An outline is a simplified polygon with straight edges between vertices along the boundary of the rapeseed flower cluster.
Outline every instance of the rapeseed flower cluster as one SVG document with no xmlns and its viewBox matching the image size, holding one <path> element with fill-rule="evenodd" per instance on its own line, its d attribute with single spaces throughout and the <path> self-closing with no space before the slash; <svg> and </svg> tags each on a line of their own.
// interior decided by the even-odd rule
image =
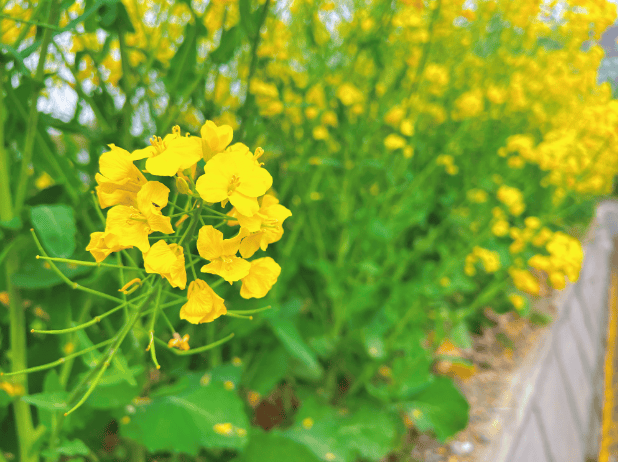
<svg viewBox="0 0 618 462">
<path fill-rule="evenodd" d="M 109 208 L 104 231 L 92 233 L 88 249 L 98 263 L 114 252 L 135 247 L 142 252 L 144 268 L 147 273 L 158 274 L 167 280 L 172 288 L 183 290 L 187 287 L 186 257 L 192 258 L 190 243 L 195 236 L 197 253 L 205 262 L 200 272 L 217 275 L 230 283 L 242 281 L 240 295 L 244 298 L 263 298 L 276 282 L 281 270 L 280 266 L 269 256 L 248 261 L 259 249 L 264 250 L 283 236 L 283 221 L 292 214 L 271 194 L 267 194 L 272 185 L 272 177 L 259 160 L 265 150 L 257 147 L 253 154 L 243 143 L 230 144 L 234 135 L 231 127 L 207 121 L 201 128 L 201 137 L 182 135 L 179 126 L 163 138 L 153 136 L 148 147 L 129 152 L 111 143 L 109 151 L 102 154 L 99 161 L 100 171 L 96 176 L 96 192 L 101 209 Z M 180 317 L 194 324 L 210 322 L 227 312 L 224 301 L 205 281 L 196 277 L 188 286 L 187 301 L 181 308 Z M 177 193 L 190 196 L 182 218 L 174 227 L 164 209 L 168 206 L 170 189 L 162 182 L 176 177 Z M 222 231 L 204 223 L 202 214 L 205 209 L 221 217 L 230 226 L 239 228 L 235 236 L 225 239 Z M 146 174 L 163 181 L 149 180 L 134 163 L 144 159 Z M 224 207 L 229 203 L 232 207 L 226 214 L 209 208 L 217 203 Z M 151 244 L 152 234 L 160 232 L 158 240 Z M 203 173 L 199 174 L 198 165 L 204 162 Z M 181 348 L 188 339 L 177 339 Z M 201 221 L 197 236 L 192 235 Z M 184 226 L 184 233 L 177 232 Z"/>
</svg>

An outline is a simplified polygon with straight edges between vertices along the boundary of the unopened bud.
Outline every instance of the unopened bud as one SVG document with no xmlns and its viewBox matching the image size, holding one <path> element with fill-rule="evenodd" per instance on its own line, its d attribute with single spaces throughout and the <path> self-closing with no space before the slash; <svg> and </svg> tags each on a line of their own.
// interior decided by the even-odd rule
<svg viewBox="0 0 618 462">
<path fill-rule="evenodd" d="M 190 189 L 186 180 L 180 177 L 176 177 L 176 185 L 177 191 L 181 194 L 190 195 L 192 194 Z"/>
</svg>

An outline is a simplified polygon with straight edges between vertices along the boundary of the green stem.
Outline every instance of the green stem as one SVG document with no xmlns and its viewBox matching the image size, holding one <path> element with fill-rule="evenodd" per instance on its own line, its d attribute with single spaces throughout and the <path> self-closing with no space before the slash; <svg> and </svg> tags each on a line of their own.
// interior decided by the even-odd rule
<svg viewBox="0 0 618 462">
<path fill-rule="evenodd" d="M 34 141 L 36 137 L 39 112 L 37 106 L 37 101 L 39 93 L 39 88 L 43 83 L 46 60 L 49 45 L 52 39 L 53 33 L 51 29 L 47 28 L 43 33 L 42 41 L 36 73 L 33 80 L 30 101 L 30 110 L 25 137 L 25 143 L 23 151 L 14 206 L 16 215 L 19 216 L 25 200 L 30 175 L 29 171 L 33 153 Z M 52 0 L 50 7 L 48 24 L 53 24 L 57 22 L 59 14 L 57 0 Z"/>
<path fill-rule="evenodd" d="M 110 264 L 99 262 L 90 262 L 78 260 L 74 260 L 62 258 L 50 257 L 37 255 L 36 258 L 42 260 L 62 262 L 69 264 L 73 264 L 83 266 L 87 266 L 104 267 L 126 269 L 140 271 L 145 272 L 144 269 L 136 266 L 134 267 L 129 267 L 124 265 L 118 264 Z M 124 283 L 121 284 L 124 285 Z"/>
<path fill-rule="evenodd" d="M 176 333 L 176 330 L 171 322 L 163 310 L 161 313 L 172 334 Z"/>
<path fill-rule="evenodd" d="M 250 310 L 227 310 L 227 313 L 246 314 L 254 314 L 262 312 L 272 308 L 269 304 L 268 306 L 261 308 Z"/>
<path fill-rule="evenodd" d="M 12 247 L 6 258 L 5 274 L 7 291 L 9 296 L 10 326 L 11 370 L 15 372 L 27 368 L 26 322 L 24 309 L 18 289 L 11 283 L 12 276 L 17 272 L 19 265 L 19 257 L 15 240 L 8 244 Z M 10 184 L 10 176 L 7 153 L 4 147 L 4 123 L 5 119 L 4 92 L 4 81 L 3 66 L 0 66 L 0 220 L 9 222 L 16 217 L 12 206 Z M 18 398 L 13 404 L 15 423 L 19 445 L 19 459 L 24 462 L 35 462 L 39 459 L 37 454 L 31 454 L 34 428 L 29 404 Z M 23 387 L 25 394 L 28 394 L 28 381 L 26 376 L 17 377 L 15 382 Z"/>
<path fill-rule="evenodd" d="M 116 339 L 112 338 L 80 351 L 60 358 L 58 360 L 39 366 L 33 367 L 18 371 L 9 373 L 0 373 L 0 376 L 6 377 L 29 373 L 38 371 L 45 370 L 64 364 L 68 360 L 77 357 L 102 347 L 111 343 Z"/>
<path fill-rule="evenodd" d="M 55 330 L 38 330 L 32 329 L 31 332 L 41 334 L 62 334 L 77 331 L 98 323 L 104 318 L 129 305 L 133 303 L 137 300 L 145 297 L 149 294 L 143 294 L 123 303 L 108 311 L 102 314 L 97 316 L 89 321 L 70 328 Z"/>
<path fill-rule="evenodd" d="M 129 320 L 118 334 L 113 338 L 114 342 L 110 349 L 106 353 L 107 358 L 94 369 L 95 370 L 100 367 L 99 371 L 96 375 L 85 394 L 82 397 L 69 411 L 64 414 L 66 416 L 70 414 L 80 407 L 87 399 L 94 390 L 112 361 L 117 351 L 124 340 L 140 317 L 143 307 L 148 304 L 154 295 L 152 289 L 149 295 L 150 295 L 134 312 Z"/>
<path fill-rule="evenodd" d="M 156 356 L 154 337 L 154 331 L 160 300 L 161 302 L 161 293 L 162 285 L 159 285 L 154 309 L 151 317 L 149 330 L 150 342 L 147 350 L 150 349 L 151 355 L 152 360 L 157 369 L 160 369 L 161 367 L 158 362 Z"/>
<path fill-rule="evenodd" d="M 204 346 L 195 349 L 184 351 L 173 348 L 168 347 L 167 343 L 155 337 L 155 342 L 156 342 L 167 348 L 167 350 L 172 352 L 177 355 L 182 355 L 180 356 L 196 354 L 209 350 L 218 346 L 230 340 L 234 337 L 235 333 L 231 333 L 226 337 L 222 339 Z"/>
<path fill-rule="evenodd" d="M 75 282 L 73 282 L 58 269 L 56 265 L 52 262 L 50 262 L 51 267 L 62 280 L 68 285 L 72 288 L 96 295 L 100 297 L 108 299 L 114 301 L 118 303 L 123 303 L 123 300 L 119 298 L 111 296 L 102 292 L 82 286 Z M 34 229 L 31 229 L 31 233 L 40 252 L 46 257 L 48 256 L 43 248 L 34 231 Z"/>
<path fill-rule="evenodd" d="M 4 18 L 17 22 L 32 25 L 43 28 L 46 28 L 57 31 L 63 30 L 59 27 L 51 24 L 47 24 L 36 21 L 32 21 L 18 18 L 6 15 L 2 13 L 0 13 L 0 18 Z"/>
</svg>

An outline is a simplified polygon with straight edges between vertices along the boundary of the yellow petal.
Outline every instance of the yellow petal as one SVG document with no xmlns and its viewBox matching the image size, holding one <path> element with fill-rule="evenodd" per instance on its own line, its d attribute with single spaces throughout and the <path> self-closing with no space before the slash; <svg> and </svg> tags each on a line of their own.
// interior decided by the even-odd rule
<svg viewBox="0 0 618 462">
<path fill-rule="evenodd" d="M 239 213 L 246 216 L 252 216 L 259 211 L 259 204 L 257 198 L 253 197 L 249 197 L 242 194 L 237 191 L 235 191 L 227 197 L 229 200 Z"/>
<path fill-rule="evenodd" d="M 186 320 L 191 323 L 196 324 L 210 322 L 227 312 L 224 304 L 224 300 L 215 293 L 206 282 L 198 279 L 190 283 L 188 291 L 188 302 L 180 309 L 180 318 Z"/>
<path fill-rule="evenodd" d="M 201 257 L 211 261 L 223 256 L 223 233 L 210 225 L 201 227 L 198 234 L 197 245 L 198 252 Z"/>
<path fill-rule="evenodd" d="M 270 257 L 265 257 L 251 262 L 251 267 L 248 275 L 242 279 L 242 285 L 240 295 L 244 298 L 260 298 L 264 297 L 276 282 L 281 271 L 281 267 Z"/>
<path fill-rule="evenodd" d="M 221 152 L 227 147 L 232 140 L 233 136 L 233 131 L 232 127 L 228 125 L 224 125 L 217 127 L 215 123 L 209 120 L 202 127 L 200 132 L 202 145 L 202 155 L 205 161 L 209 161 L 212 157 Z"/>
<path fill-rule="evenodd" d="M 117 205 L 110 209 L 107 215 L 105 234 L 106 232 L 106 243 L 109 247 L 110 243 L 126 247 L 135 246 L 143 252 L 149 251 L 150 245 L 148 239 L 150 227 L 144 216 L 135 208 L 121 205 Z"/>
<path fill-rule="evenodd" d="M 118 251 L 123 249 L 130 248 L 130 246 L 124 247 L 118 245 L 110 247 L 107 245 L 105 237 L 106 237 L 106 232 L 95 232 L 91 234 L 91 239 L 86 249 L 88 251 L 92 254 L 96 262 L 100 262 L 104 260 L 110 253 Z"/>
<path fill-rule="evenodd" d="M 242 240 L 239 248 L 241 256 L 244 258 L 250 258 L 260 247 L 263 234 L 262 232 L 258 232 L 246 237 Z"/>
<path fill-rule="evenodd" d="M 251 197 L 259 197 L 266 193 L 267 190 L 271 188 L 273 182 L 273 178 L 267 170 L 263 168 L 254 166 L 252 170 L 241 177 L 241 182 L 237 189 L 238 192 Z"/>
<path fill-rule="evenodd" d="M 225 257 L 219 258 L 206 265 L 201 268 L 202 272 L 219 275 L 228 282 L 234 282 L 240 280 L 248 274 L 252 265 L 242 258 L 235 256 L 227 256 Z"/>
<path fill-rule="evenodd" d="M 144 267 L 146 272 L 159 274 L 167 279 L 170 283 L 172 287 L 178 287 L 183 290 L 186 285 L 186 278 L 185 261 L 183 248 L 175 244 L 167 244 L 165 241 L 161 240 L 151 246 L 148 252 L 144 253 Z"/>
<path fill-rule="evenodd" d="M 157 151 L 156 150 L 153 146 L 148 146 L 148 147 L 141 149 L 135 150 L 131 153 L 130 158 L 133 161 L 151 157 L 155 155 Z"/>
</svg>

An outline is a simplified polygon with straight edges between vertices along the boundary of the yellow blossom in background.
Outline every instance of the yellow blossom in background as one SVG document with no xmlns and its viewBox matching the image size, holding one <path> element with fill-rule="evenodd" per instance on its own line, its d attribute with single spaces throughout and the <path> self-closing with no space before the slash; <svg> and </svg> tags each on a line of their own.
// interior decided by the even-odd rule
<svg viewBox="0 0 618 462">
<path fill-rule="evenodd" d="M 239 280 L 246 276 L 249 272 L 251 267 L 250 263 L 236 255 L 239 248 L 242 234 L 232 239 L 223 239 L 223 233 L 212 226 L 203 226 L 199 231 L 197 243 L 197 248 L 201 257 L 210 261 L 210 263 L 202 267 L 200 271 L 219 275 L 227 281 L 231 283 Z"/>
<path fill-rule="evenodd" d="M 167 279 L 171 286 L 184 290 L 186 286 L 187 278 L 185 268 L 185 261 L 183 248 L 176 244 L 167 244 L 164 240 L 160 240 L 153 244 L 147 252 L 143 254 L 144 262 L 144 267 L 147 273 L 156 273 Z"/>
<path fill-rule="evenodd" d="M 157 231 L 167 234 L 175 232 L 171 225 L 171 219 L 162 215 L 161 211 L 167 204 L 170 190 L 160 182 L 154 181 L 149 181 L 138 191 L 136 201 L 138 207 L 121 205 L 114 206 L 108 213 L 106 222 L 105 241 L 108 247 L 127 246 L 136 246 L 143 252 L 147 252 L 150 247 L 148 236 L 152 232 Z"/>
<path fill-rule="evenodd" d="M 97 183 L 96 191 L 101 209 L 116 205 L 133 206 L 136 202 L 137 194 L 147 181 L 145 177 L 133 163 L 129 152 L 110 143 L 111 151 L 102 154 L 99 160 L 99 165 L 100 173 L 95 174 L 95 179 Z"/>
<path fill-rule="evenodd" d="M 511 214 L 515 216 L 521 215 L 525 209 L 525 205 L 523 201 L 523 194 L 519 189 L 505 185 L 501 185 L 497 193 L 497 198 L 508 207 Z"/>
<path fill-rule="evenodd" d="M 281 267 L 270 257 L 265 257 L 251 261 L 250 273 L 242 279 L 242 285 L 240 293 L 241 297 L 246 299 L 251 298 L 263 298 L 277 281 L 281 271 Z"/>
<path fill-rule="evenodd" d="M 483 93 L 478 89 L 463 93 L 454 103 L 455 109 L 452 113 L 453 120 L 460 120 L 475 117 L 481 114 L 484 108 L 483 101 Z"/>
<path fill-rule="evenodd" d="M 364 97 L 362 93 L 353 85 L 349 83 L 343 83 L 338 89 L 336 95 L 345 106 L 351 106 L 357 103 L 360 103 L 364 101 Z"/>
<path fill-rule="evenodd" d="M 230 423 L 218 423 L 213 426 L 214 431 L 218 434 L 225 436 L 229 436 L 233 434 L 233 425 Z"/>
<path fill-rule="evenodd" d="M 188 292 L 187 296 L 188 300 L 182 307 L 180 311 L 180 319 L 184 319 L 193 324 L 197 324 L 211 322 L 227 312 L 223 299 L 217 295 L 209 285 L 203 280 L 197 279 L 189 284 Z"/>
<path fill-rule="evenodd" d="M 525 300 L 521 295 L 517 294 L 509 294 L 509 299 L 515 308 L 516 310 L 521 311 L 523 308 L 525 304 Z"/>
<path fill-rule="evenodd" d="M 538 295 L 540 290 L 540 285 L 537 279 L 528 271 L 514 268 L 510 268 L 509 273 L 514 283 L 516 288 L 522 291 L 532 295 Z"/>
<path fill-rule="evenodd" d="M 385 138 L 384 143 L 385 147 L 389 150 L 394 150 L 402 148 L 406 145 L 406 140 L 403 138 L 395 134 L 390 134 Z"/>
</svg>

